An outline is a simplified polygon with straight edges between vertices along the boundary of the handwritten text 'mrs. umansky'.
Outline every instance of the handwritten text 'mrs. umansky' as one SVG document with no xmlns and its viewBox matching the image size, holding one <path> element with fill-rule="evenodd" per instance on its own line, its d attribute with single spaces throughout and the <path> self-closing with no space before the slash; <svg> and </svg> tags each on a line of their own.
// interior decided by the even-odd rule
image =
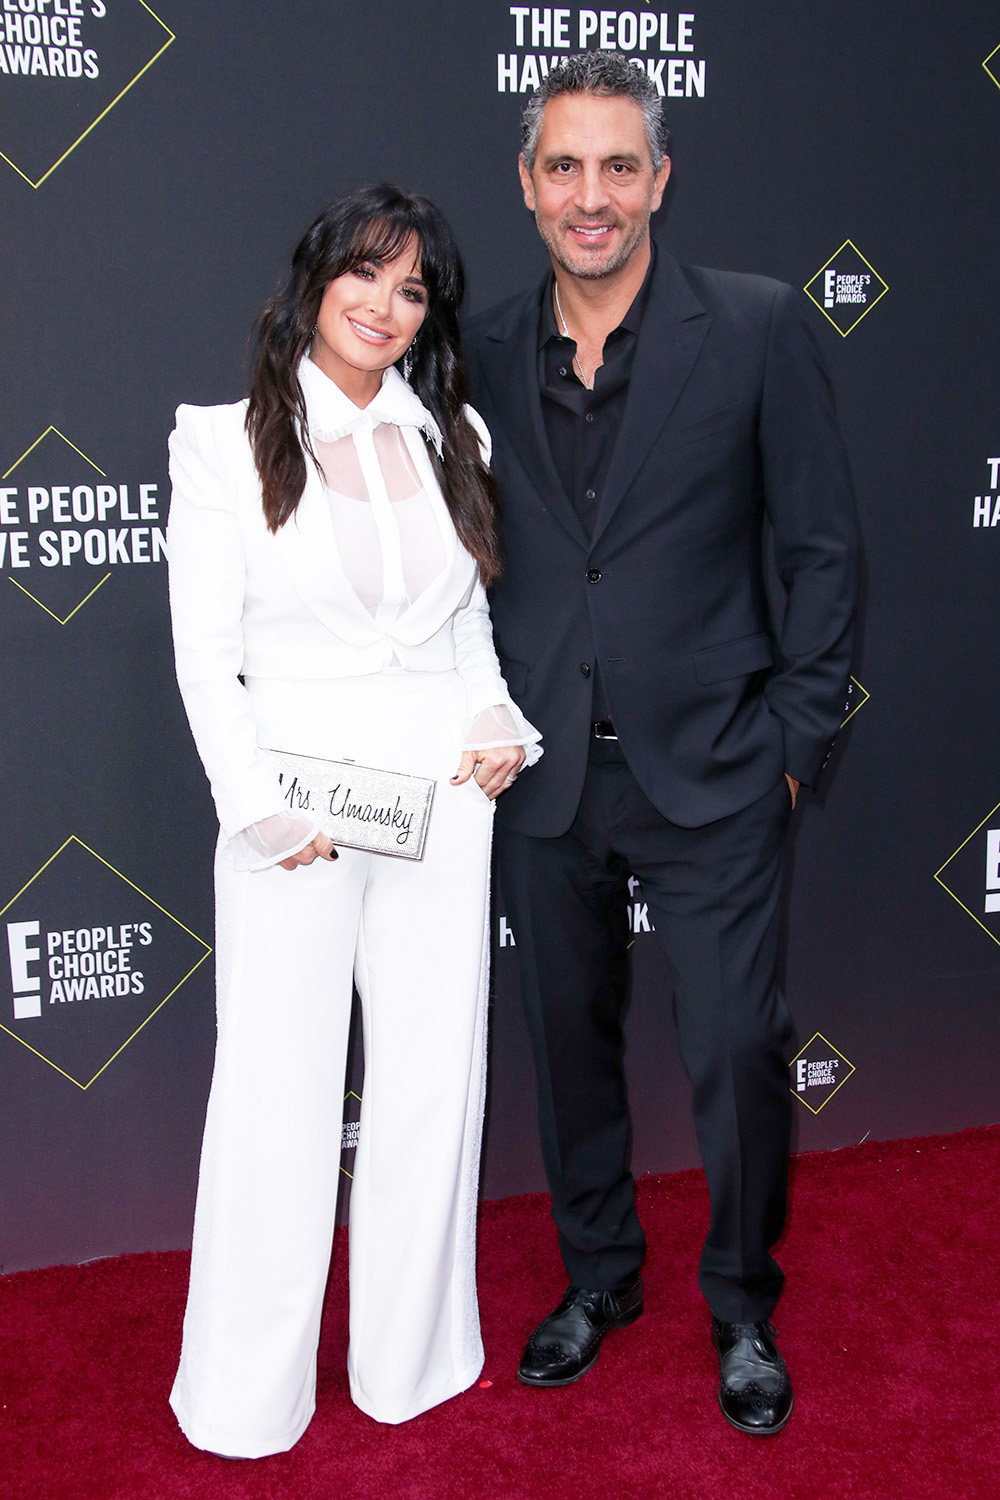
<svg viewBox="0 0 1000 1500">
<path fill-rule="evenodd" d="M 412 828 L 414 814 L 403 810 L 399 797 L 395 798 L 395 805 L 366 803 L 352 800 L 352 788 L 349 786 L 342 790 L 342 782 L 318 794 L 302 785 L 297 777 L 293 777 L 283 798 L 291 809 L 317 813 L 320 796 L 327 803 L 326 812 L 330 817 L 375 825 L 395 830 L 396 843 L 402 846 L 407 842 Z"/>
</svg>

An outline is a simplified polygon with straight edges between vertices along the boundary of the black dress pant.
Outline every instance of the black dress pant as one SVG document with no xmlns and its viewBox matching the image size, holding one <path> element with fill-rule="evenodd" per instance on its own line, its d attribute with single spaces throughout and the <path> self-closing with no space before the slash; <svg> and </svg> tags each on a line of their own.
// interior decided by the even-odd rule
<svg viewBox="0 0 1000 1500">
<path fill-rule="evenodd" d="M 528 1024 L 535 1055 L 542 1148 L 562 1254 L 572 1283 L 597 1290 L 612 1290 L 633 1276 L 643 1260 L 644 1236 L 635 1212 L 622 1022 L 626 998 L 626 882 L 630 872 L 637 876 L 672 973 L 681 1058 L 691 1081 L 694 1121 L 711 1199 L 710 1225 L 699 1266 L 699 1285 L 715 1316 L 728 1321 L 752 1321 L 770 1316 L 784 1279 L 770 1252 L 784 1223 L 790 1120 L 786 1051 L 791 1028 L 775 975 L 783 847 L 792 801 L 786 778 L 751 806 L 702 828 L 684 829 L 663 818 L 641 791 L 616 742 L 594 741 L 577 819 L 560 838 L 535 838 L 499 829 L 499 874 L 515 937 Z"/>
</svg>

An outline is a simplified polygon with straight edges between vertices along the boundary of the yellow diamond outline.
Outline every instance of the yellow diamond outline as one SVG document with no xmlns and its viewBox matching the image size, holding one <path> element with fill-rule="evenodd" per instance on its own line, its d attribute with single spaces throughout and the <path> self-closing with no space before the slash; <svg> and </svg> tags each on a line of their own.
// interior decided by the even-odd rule
<svg viewBox="0 0 1000 1500">
<path fill-rule="evenodd" d="M 961 900 L 941 878 L 942 873 L 951 862 L 1000 808 L 999 802 L 980 822 L 944 862 L 934 876 L 935 880 L 990 938 L 1000 946 L 1000 940 Z"/>
<path fill-rule="evenodd" d="M 825 1096 L 822 1104 L 815 1108 L 801 1095 L 794 1088 L 790 1088 L 790 1093 L 815 1116 L 821 1112 L 839 1090 L 850 1078 L 857 1069 L 853 1063 L 824 1035 L 817 1031 L 788 1064 L 790 1070 L 795 1063 L 812 1045 L 815 1040 L 819 1039 L 835 1054 L 848 1065 L 850 1071 L 845 1075 L 831 1092 Z"/>
<path fill-rule="evenodd" d="M 60 617 L 26 588 L 10 575 L 8 575 L 8 581 L 19 589 L 25 594 L 41 609 L 62 626 L 66 625 L 69 621 L 110 578 L 112 574 L 108 573 L 87 593 L 69 613 L 66 617 Z"/>
<path fill-rule="evenodd" d="M 167 39 L 159 49 L 131 80 L 37 181 L 33 181 L 16 164 L 13 160 L 0 150 L 0 158 L 4 161 L 25 181 L 35 190 L 39 188 L 110 112 L 158 59 L 177 37 L 144 0 L 138 2 L 167 33 Z"/>
<path fill-rule="evenodd" d="M 70 440 L 54 424 L 49 424 L 40 435 L 8 469 L 0 478 L 5 479 L 33 452 L 51 432 L 58 437 L 87 462 L 102 477 L 107 478 L 105 471 L 81 449 Z M 111 576 L 110 571 L 91 589 L 65 617 L 60 617 L 10 574 L 8 574 L 8 581 L 19 589 L 60 625 L 65 626 L 69 621 Z"/>
<path fill-rule="evenodd" d="M 990 69 L 989 64 L 992 60 L 1000 51 L 1000 43 L 987 57 L 981 65 L 998 88 L 1000 88 L 1000 77 Z"/>
<path fill-rule="evenodd" d="M 851 675 L 850 680 L 864 695 L 860 702 L 855 706 L 842 722 L 840 727 L 843 728 L 870 699 L 872 695 L 860 682 L 857 678 Z"/>
<path fill-rule="evenodd" d="M 0 478 L 6 479 L 44 440 L 50 433 L 54 433 L 103 477 L 107 478 L 105 471 L 81 449 L 66 437 L 64 433 L 53 424 L 49 424 L 46 428 L 9 468 Z"/>
<path fill-rule="evenodd" d="M 81 1082 L 56 1064 L 0 1021 L 0 1029 L 83 1091 L 87 1090 L 151 1021 L 213 951 L 209 945 L 176 917 L 74 834 L 68 837 L 5 905 L 0 908 L 0 918 L 59 856 L 74 841 L 170 919 L 205 949 L 192 967 L 86 1083 Z"/>
<path fill-rule="evenodd" d="M 887 292 L 889 288 L 888 284 L 848 237 L 820 268 L 803 288 L 804 292 L 842 337 L 846 338 L 868 314 Z M 816 280 L 848 245 L 853 250 L 882 285 L 882 290 L 853 323 L 846 330 L 842 330 L 823 305 L 813 295 L 809 289 Z"/>
<path fill-rule="evenodd" d="M 344 1104 L 346 1105 L 348 1099 L 352 1097 L 356 1099 L 360 1105 L 362 1101 L 360 1096 L 352 1089 L 347 1092 L 344 1097 Z M 340 1170 L 349 1180 L 353 1180 L 353 1173 L 349 1172 L 341 1165 Z"/>
</svg>

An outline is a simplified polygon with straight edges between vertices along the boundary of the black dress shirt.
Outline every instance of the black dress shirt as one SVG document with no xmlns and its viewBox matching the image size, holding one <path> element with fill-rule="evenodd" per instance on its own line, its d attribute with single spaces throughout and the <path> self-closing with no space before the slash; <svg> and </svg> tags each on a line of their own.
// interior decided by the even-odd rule
<svg viewBox="0 0 1000 1500">
<path fill-rule="evenodd" d="M 575 341 L 562 333 L 555 312 L 551 277 L 542 300 L 538 342 L 538 376 L 546 434 L 557 473 L 588 534 L 592 534 L 599 501 L 624 412 L 636 343 L 653 271 L 655 245 L 643 284 L 619 325 L 605 339 L 602 364 L 596 371 L 592 391 L 579 379 L 574 362 L 577 347 Z M 610 718 L 595 650 L 594 654 L 592 719 Z"/>
<path fill-rule="evenodd" d="M 573 339 L 561 333 L 555 311 L 551 277 L 543 299 L 539 327 L 538 375 L 546 433 L 556 470 L 589 535 L 593 530 L 594 520 L 624 410 L 636 344 L 654 265 L 655 250 L 653 246 L 650 264 L 641 287 L 620 324 L 605 339 L 602 365 L 597 369 L 592 391 L 580 380 L 574 363 L 577 347 Z"/>
</svg>

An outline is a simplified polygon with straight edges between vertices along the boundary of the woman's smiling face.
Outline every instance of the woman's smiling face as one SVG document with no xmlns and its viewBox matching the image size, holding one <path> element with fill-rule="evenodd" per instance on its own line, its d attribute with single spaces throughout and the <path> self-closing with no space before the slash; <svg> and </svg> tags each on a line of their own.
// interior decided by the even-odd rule
<svg viewBox="0 0 1000 1500">
<path fill-rule="evenodd" d="M 421 276 L 419 243 L 412 235 L 395 258 L 381 264 L 363 263 L 327 284 L 320 305 L 309 357 L 355 404 L 367 405 L 379 389 L 383 372 L 403 356 L 425 319 L 427 308 L 427 291 Z"/>
</svg>

